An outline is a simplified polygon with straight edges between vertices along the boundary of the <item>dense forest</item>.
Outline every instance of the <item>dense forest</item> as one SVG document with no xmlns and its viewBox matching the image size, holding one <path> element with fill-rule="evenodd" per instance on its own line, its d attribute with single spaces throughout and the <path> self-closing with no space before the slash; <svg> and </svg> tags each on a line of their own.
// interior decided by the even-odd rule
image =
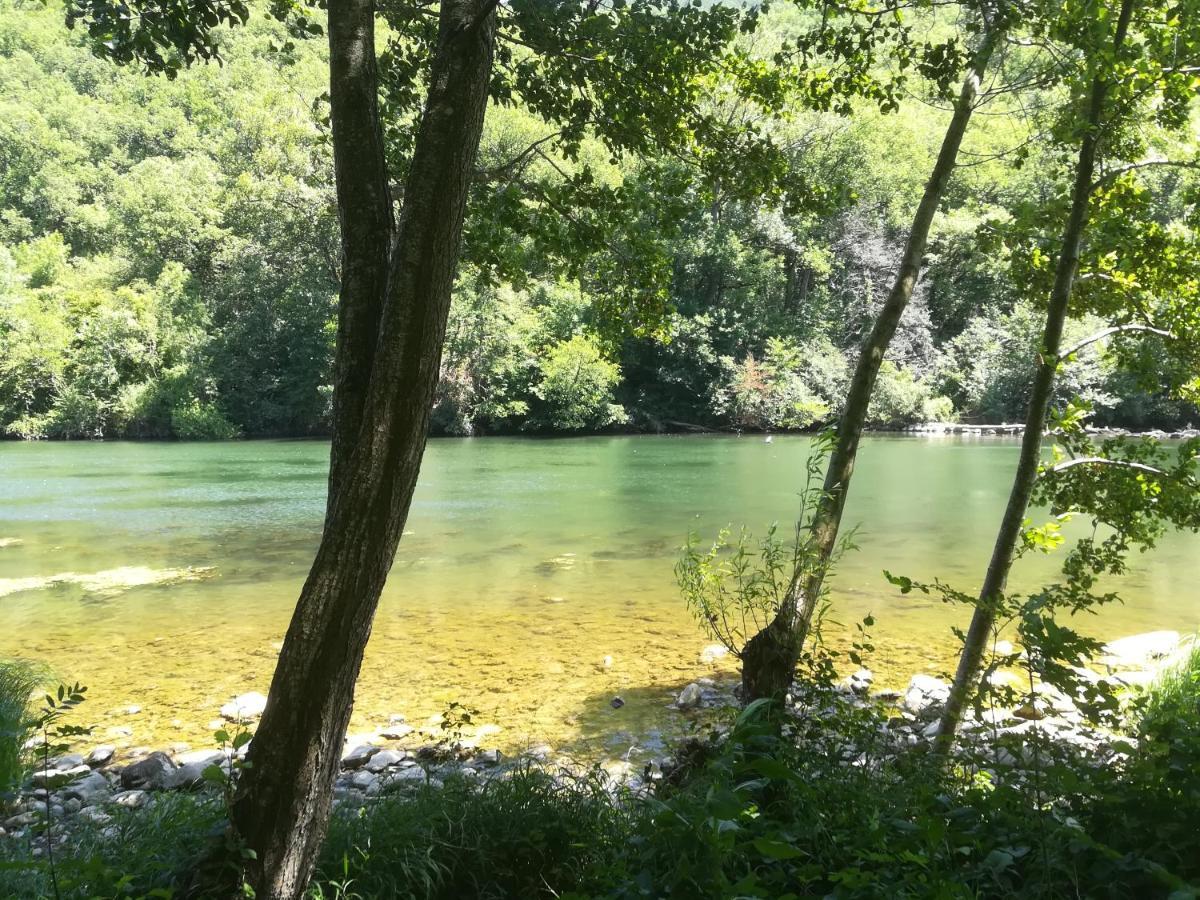
<svg viewBox="0 0 1200 900">
<path fill-rule="evenodd" d="M 190 68 L 167 80 L 97 60 L 55 9 L 19 3 L 20 13 L 0 17 L 0 431 L 22 438 L 215 438 L 328 433 L 339 269 L 323 40 L 292 41 L 278 23 L 259 20 L 221 36 L 222 64 Z M 441 434 L 714 428 L 791 429 L 824 425 L 839 413 L 853 357 L 884 296 L 947 114 L 944 104 L 912 92 L 887 113 L 865 100 L 823 113 L 786 108 L 762 123 L 746 102 L 713 92 L 730 119 L 763 129 L 783 152 L 773 191 L 756 194 L 732 180 L 701 178 L 688 160 L 612 153 L 587 136 L 574 160 L 551 150 L 552 129 L 521 105 L 498 106 L 488 114 L 467 222 L 465 256 L 453 299 L 433 426 Z M 933 230 L 918 289 L 880 375 L 869 424 L 885 428 L 923 421 L 1004 422 L 1022 418 L 1040 319 L 1032 303 L 1014 290 L 1008 254 L 992 234 L 1021 203 L 1054 190 L 1048 162 L 1029 147 L 1041 123 L 1034 102 L 1018 108 L 1000 95 L 985 107 L 987 127 L 973 129 Z M 1170 428 L 1200 421 L 1195 405 L 1163 398 L 1153 383 L 1123 375 L 1096 344 L 1069 365 L 1060 392 L 1092 401 L 1095 424 Z M 774 12 L 747 42 L 765 54 L 791 32 L 796 10 Z M 1093 321 L 1068 326 L 1082 335 L 1096 329 Z"/>
</svg>

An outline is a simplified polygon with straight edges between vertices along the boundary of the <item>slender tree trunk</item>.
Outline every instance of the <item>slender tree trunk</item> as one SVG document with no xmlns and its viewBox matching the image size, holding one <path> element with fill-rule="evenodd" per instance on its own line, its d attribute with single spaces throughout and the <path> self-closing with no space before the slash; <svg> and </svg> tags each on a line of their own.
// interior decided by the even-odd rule
<svg viewBox="0 0 1200 900">
<path fill-rule="evenodd" d="M 337 184 L 343 234 L 344 282 L 340 302 L 333 439 L 327 508 L 322 540 L 287 633 L 273 679 L 267 706 L 253 741 L 233 809 L 233 823 L 241 840 L 255 853 L 249 878 L 259 900 L 291 900 L 303 894 L 325 833 L 360 666 L 378 601 L 394 558 L 418 476 L 438 374 L 470 176 L 482 129 L 495 39 L 494 3 L 484 0 L 442 0 L 439 36 L 398 226 L 393 234 L 377 107 L 372 1 L 334 0 L 330 4 L 331 91 Z"/>
<path fill-rule="evenodd" d="M 1102 139 L 1102 113 L 1110 82 L 1098 75 L 1090 87 L 1085 113 L 1084 128 L 1077 161 L 1070 211 L 1064 228 L 1023 438 L 1020 457 L 1005 511 L 960 658 L 950 695 L 939 725 L 937 744 L 942 751 L 948 748 L 960 722 L 963 708 L 977 679 L 983 654 L 994 623 L 996 606 L 1003 593 L 1021 533 L 1021 529 L 1039 469 L 1043 434 L 1057 371 L 1061 358 L 1061 338 L 1078 268 L 1082 240 L 1086 227 L 1099 146 Z M 1119 57 L 1131 17 L 1133 0 L 1123 0 L 1113 39 L 1114 54 Z"/>
<path fill-rule="evenodd" d="M 981 82 L 999 36 L 997 29 L 988 28 L 976 53 L 958 98 L 931 175 L 916 212 L 893 286 L 861 351 L 837 429 L 837 439 L 829 459 L 823 491 L 810 529 L 803 568 L 796 571 L 778 612 L 770 624 L 751 638 L 742 652 L 743 699 L 783 696 L 789 686 L 821 592 L 824 575 L 836 546 L 843 511 L 877 374 L 901 317 L 913 294 L 934 216 L 956 164 L 957 155 L 977 101 Z"/>
</svg>

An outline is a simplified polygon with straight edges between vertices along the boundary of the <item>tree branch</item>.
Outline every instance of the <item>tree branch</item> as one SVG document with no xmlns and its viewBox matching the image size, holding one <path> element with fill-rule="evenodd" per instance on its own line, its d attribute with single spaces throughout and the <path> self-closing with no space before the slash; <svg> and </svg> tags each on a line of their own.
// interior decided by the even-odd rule
<svg viewBox="0 0 1200 900">
<path fill-rule="evenodd" d="M 1162 337 L 1174 339 L 1175 335 L 1170 331 L 1136 323 L 1128 323 L 1123 325 L 1113 326 L 1102 330 L 1077 343 L 1061 353 L 1058 358 L 1059 363 L 1064 361 L 1082 349 L 1090 345 L 1117 333 L 1130 332 L 1138 332 L 1151 333 Z"/>
<path fill-rule="evenodd" d="M 1116 460 L 1103 457 L 1079 457 L 1055 464 L 1047 470 L 1051 474 L 1057 474 L 1080 465 L 1094 465 L 1114 467 L 1128 469 L 1160 477 L 1170 477 L 1168 473 L 1163 470 L 1145 464 L 1122 460 Z"/>
<path fill-rule="evenodd" d="M 1166 167 L 1200 169 L 1200 162 L 1193 160 L 1167 160 L 1148 160 L 1119 167 L 1104 174 L 1092 184 L 1091 190 L 1094 191 L 1110 183 L 1124 174 L 1131 172 L 1153 167 Z"/>
</svg>

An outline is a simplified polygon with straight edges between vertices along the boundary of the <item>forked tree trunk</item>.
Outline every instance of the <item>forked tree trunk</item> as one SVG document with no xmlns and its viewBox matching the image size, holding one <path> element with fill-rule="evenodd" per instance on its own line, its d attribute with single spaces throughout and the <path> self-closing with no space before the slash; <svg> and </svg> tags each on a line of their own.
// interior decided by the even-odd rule
<svg viewBox="0 0 1200 900">
<path fill-rule="evenodd" d="M 878 371 L 917 282 L 931 224 L 956 163 L 957 156 L 977 100 L 982 80 L 999 36 L 998 29 L 988 27 L 959 94 L 932 173 L 918 206 L 893 286 L 860 353 L 837 430 L 836 442 L 829 458 L 823 490 L 808 534 L 804 568 L 797 570 L 773 621 L 749 640 L 742 651 L 742 683 L 744 700 L 781 696 L 788 690 L 822 590 L 824 575 L 836 547 L 845 502 Z"/>
<path fill-rule="evenodd" d="M 1022 526 L 1039 469 L 1043 434 L 1061 355 L 1061 339 L 1078 268 L 1082 240 L 1086 227 L 1099 146 L 1102 139 L 1102 117 L 1109 81 L 1098 75 L 1090 86 L 1077 162 L 1070 210 L 1062 236 L 1047 316 L 1016 473 L 994 548 L 964 644 L 950 694 L 939 725 L 937 743 L 940 750 L 948 749 L 961 720 L 962 710 L 975 685 L 985 648 L 995 620 L 996 604 L 1002 597 L 1021 533 Z M 1123 0 L 1113 39 L 1113 56 L 1119 59 L 1132 12 L 1133 0 Z"/>
<path fill-rule="evenodd" d="M 343 242 L 343 285 L 340 300 L 333 441 L 326 515 L 321 543 L 288 629 L 262 717 L 235 798 L 232 820 L 238 836 L 254 854 L 248 879 L 260 900 L 289 900 L 302 896 L 324 837 L 357 678 L 380 594 L 392 565 L 416 483 L 425 444 L 460 243 L 468 185 L 482 129 L 495 41 L 494 3 L 487 0 L 441 0 L 439 35 L 398 226 L 393 234 L 378 110 L 374 47 L 374 4 L 368 0 L 333 0 L 329 5 L 333 139 Z"/>
</svg>

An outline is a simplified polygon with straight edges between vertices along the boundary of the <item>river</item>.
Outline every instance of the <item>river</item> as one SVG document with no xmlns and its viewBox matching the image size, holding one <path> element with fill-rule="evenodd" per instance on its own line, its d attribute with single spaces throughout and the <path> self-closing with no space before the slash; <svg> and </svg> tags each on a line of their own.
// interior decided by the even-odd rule
<svg viewBox="0 0 1200 900">
<path fill-rule="evenodd" d="M 691 620 L 675 588 L 672 568 L 689 529 L 710 540 L 727 523 L 755 529 L 793 517 L 809 441 L 804 437 L 644 437 L 431 440 L 412 512 L 366 655 L 352 729 L 368 731 L 398 712 L 417 725 L 452 701 L 467 703 L 503 730 L 488 742 L 508 748 L 544 741 L 582 755 L 612 753 L 687 725 L 665 709 L 673 692 L 698 676 L 733 673 L 732 665 L 702 665 L 697 654 L 710 641 Z M 320 535 L 328 445 L 317 441 L 257 441 L 211 444 L 113 443 L 0 444 L 0 655 L 44 659 L 60 678 L 90 685 L 85 719 L 97 725 L 96 738 L 157 747 L 176 740 L 206 747 L 209 721 L 234 694 L 266 689 L 289 613 Z M 971 592 L 979 584 L 1016 458 L 1016 442 L 1000 438 L 879 436 L 864 443 L 846 521 L 858 525 L 857 550 L 844 558 L 833 580 L 835 638 L 868 611 L 876 617 L 874 667 L 884 681 L 902 682 L 913 670 L 944 671 L 953 659 L 952 625 L 965 623 L 969 613 L 926 597 L 902 596 L 881 576 L 884 569 L 924 579 L 941 577 Z M 1104 638 L 1157 628 L 1195 629 L 1200 619 L 1200 537 L 1171 534 L 1150 554 L 1136 556 L 1118 585 L 1127 603 L 1105 609 L 1088 627 Z M 1013 583 L 1028 586 L 1053 575 L 1059 558 L 1022 560 Z"/>
</svg>

